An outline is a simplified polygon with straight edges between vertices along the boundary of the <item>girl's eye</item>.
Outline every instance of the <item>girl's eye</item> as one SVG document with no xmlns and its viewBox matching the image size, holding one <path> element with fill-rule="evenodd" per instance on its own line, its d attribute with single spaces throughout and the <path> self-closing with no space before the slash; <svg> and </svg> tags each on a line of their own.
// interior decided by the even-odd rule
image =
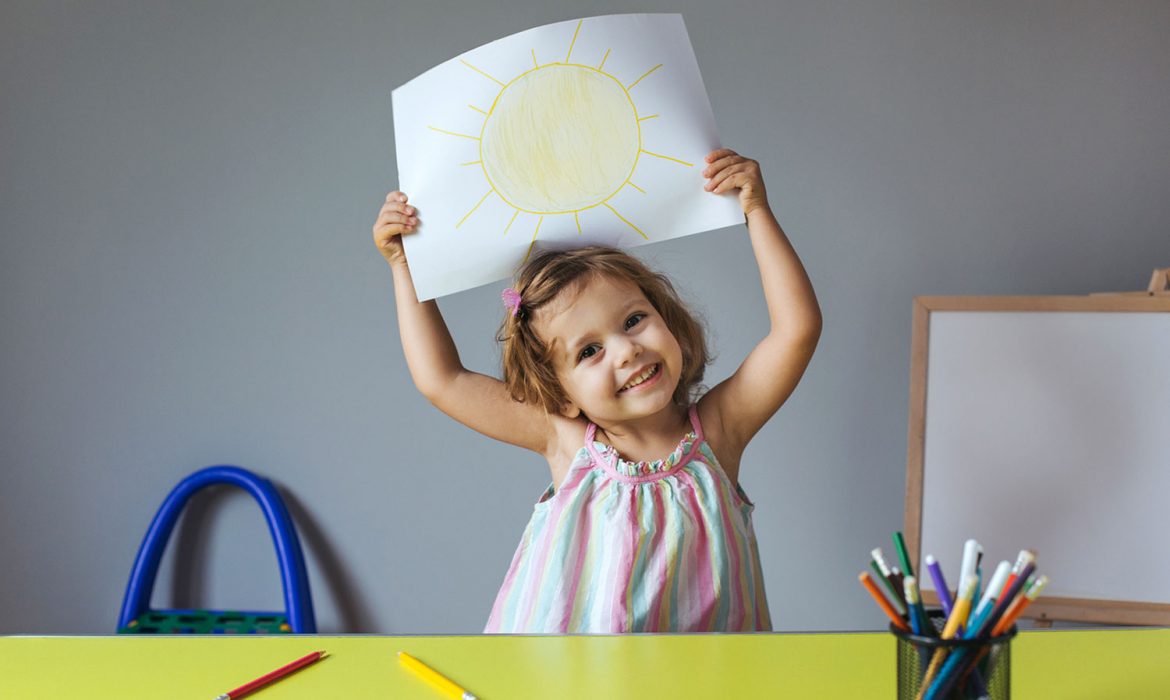
<svg viewBox="0 0 1170 700">
<path fill-rule="evenodd" d="M 645 317 L 645 313 L 637 313 L 632 315 L 627 319 L 625 323 L 625 327 L 627 330 L 638 324 Z"/>
<path fill-rule="evenodd" d="M 588 359 L 594 355 L 599 351 L 599 347 L 595 344 L 591 344 L 581 350 L 578 356 L 578 362 Z"/>
</svg>

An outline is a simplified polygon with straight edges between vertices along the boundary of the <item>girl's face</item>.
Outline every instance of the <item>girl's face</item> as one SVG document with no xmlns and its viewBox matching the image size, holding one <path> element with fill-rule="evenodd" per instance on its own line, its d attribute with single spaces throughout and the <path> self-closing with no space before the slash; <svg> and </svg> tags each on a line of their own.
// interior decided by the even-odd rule
<svg viewBox="0 0 1170 700">
<path fill-rule="evenodd" d="M 534 322 L 537 333 L 552 350 L 555 369 L 570 402 L 562 412 L 571 417 L 583 413 L 597 423 L 618 423 L 652 415 L 671 405 L 682 370 L 682 350 L 677 340 L 638 286 L 628 281 L 595 275 L 536 312 Z"/>
</svg>

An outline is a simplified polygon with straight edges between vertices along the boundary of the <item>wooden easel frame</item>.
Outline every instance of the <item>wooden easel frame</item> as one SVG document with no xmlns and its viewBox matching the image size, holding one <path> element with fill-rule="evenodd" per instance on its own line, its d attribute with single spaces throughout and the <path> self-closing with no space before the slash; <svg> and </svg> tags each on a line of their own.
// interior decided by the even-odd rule
<svg viewBox="0 0 1170 700">
<path fill-rule="evenodd" d="M 1155 292 L 1155 284 L 1170 285 L 1170 268 L 1156 272 L 1149 292 L 1084 296 L 1036 296 L 1024 297 L 1002 296 L 915 297 L 913 308 L 908 448 L 904 534 L 911 561 L 920 561 L 926 422 L 927 371 L 930 316 L 933 311 L 1005 311 L 1084 312 L 1098 311 L 1157 312 L 1170 313 L 1170 292 Z M 1170 626 L 1170 604 L 1041 596 L 1028 610 L 1025 617 L 1041 620 L 1079 621 L 1096 623 Z M 928 590 L 923 593 L 927 604 L 938 604 L 937 594 Z"/>
</svg>

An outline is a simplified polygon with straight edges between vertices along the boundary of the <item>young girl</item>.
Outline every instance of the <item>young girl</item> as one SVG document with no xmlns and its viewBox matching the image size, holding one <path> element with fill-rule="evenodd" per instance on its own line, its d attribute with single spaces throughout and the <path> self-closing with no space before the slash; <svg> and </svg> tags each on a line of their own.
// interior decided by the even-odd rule
<svg viewBox="0 0 1170 700">
<path fill-rule="evenodd" d="M 418 227 L 417 213 L 401 192 L 390 192 L 373 228 L 375 243 L 392 268 L 401 339 L 412 378 L 420 391 L 442 411 L 484 435 L 541 453 L 549 463 L 553 482 L 535 507 L 489 617 L 486 632 L 575 633 L 746 631 L 772 629 L 751 516 L 754 507 L 739 485 L 740 458 L 749 441 L 793 391 L 810 360 L 820 334 L 821 317 L 812 286 L 798 258 L 770 210 L 758 163 L 724 148 L 706 156 L 706 190 L 716 194 L 737 190 L 762 280 L 771 329 L 732 375 L 693 402 L 708 356 L 701 328 L 666 280 L 623 252 L 597 247 L 535 255 L 520 271 L 515 287 L 504 291 L 503 381 L 464 369 L 435 301 L 418 303 L 400 238 Z M 687 273 L 703 274 L 704 266 L 697 262 Z"/>
</svg>

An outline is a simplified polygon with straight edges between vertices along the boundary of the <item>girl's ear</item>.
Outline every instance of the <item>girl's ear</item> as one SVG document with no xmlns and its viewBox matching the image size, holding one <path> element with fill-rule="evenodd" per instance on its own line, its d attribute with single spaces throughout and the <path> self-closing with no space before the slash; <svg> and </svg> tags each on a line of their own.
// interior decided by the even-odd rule
<svg viewBox="0 0 1170 700">
<path fill-rule="evenodd" d="M 559 412 L 563 416 L 570 419 L 574 419 L 581 415 L 580 409 L 576 404 L 571 401 L 566 401 L 561 407 Z"/>
</svg>

